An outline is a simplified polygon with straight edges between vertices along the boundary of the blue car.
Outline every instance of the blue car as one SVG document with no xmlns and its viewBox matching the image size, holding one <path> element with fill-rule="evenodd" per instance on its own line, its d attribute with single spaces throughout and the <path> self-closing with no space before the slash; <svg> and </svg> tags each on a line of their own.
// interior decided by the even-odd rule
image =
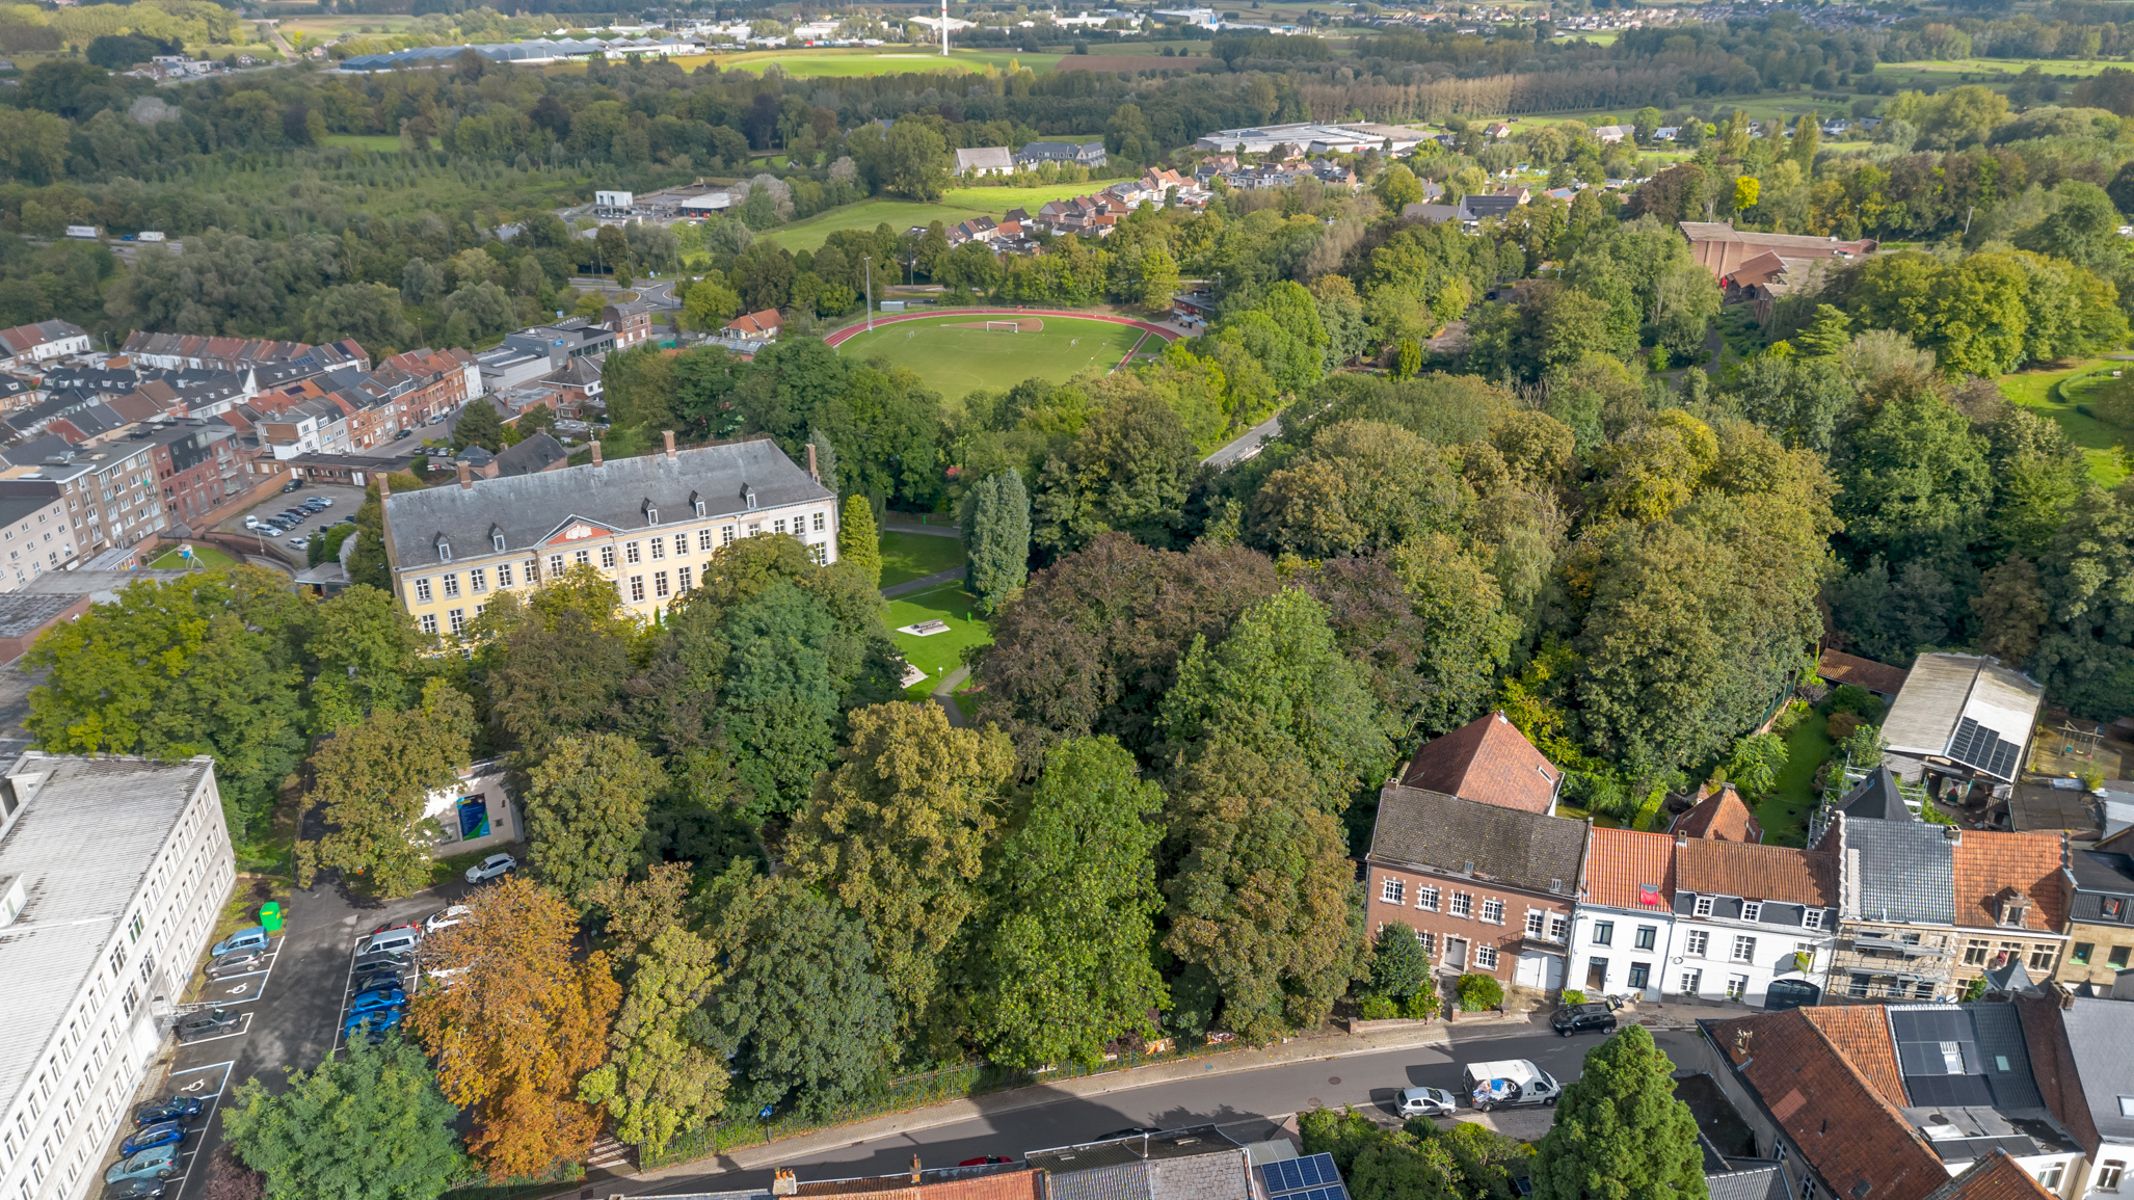
<svg viewBox="0 0 2134 1200">
<path fill-rule="evenodd" d="M 344 1038 L 353 1037 L 358 1030 L 368 1027 L 374 1034 L 397 1027 L 404 1015 L 404 1009 L 393 1008 L 354 1013 L 346 1020 L 342 1031 Z"/>
<path fill-rule="evenodd" d="M 148 1126 L 169 1122 L 186 1120 L 199 1115 L 203 1110 L 203 1103 L 193 1097 L 173 1096 L 149 1103 L 136 1110 L 134 1116 L 137 1126 Z"/>
<path fill-rule="evenodd" d="M 173 1144 L 150 1149 L 123 1159 L 108 1169 L 105 1176 L 106 1185 L 111 1185 L 134 1179 L 167 1179 L 176 1173 L 178 1168 L 178 1148 Z"/>
<path fill-rule="evenodd" d="M 351 1013 L 357 1013 L 404 1007 L 407 998 L 405 991 L 399 987 L 396 986 L 374 990 L 357 995 L 353 1000 L 350 1007 Z"/>
<path fill-rule="evenodd" d="M 119 1151 L 121 1156 L 131 1156 L 144 1150 L 167 1145 L 174 1145 L 184 1140 L 185 1132 L 183 1126 L 176 1122 L 166 1122 L 141 1128 L 120 1142 Z"/>
<path fill-rule="evenodd" d="M 269 936 L 263 927 L 253 926 L 236 932 L 214 945 L 210 951 L 210 958 L 219 958 L 226 954 L 239 951 L 264 951 L 269 947 Z"/>
</svg>

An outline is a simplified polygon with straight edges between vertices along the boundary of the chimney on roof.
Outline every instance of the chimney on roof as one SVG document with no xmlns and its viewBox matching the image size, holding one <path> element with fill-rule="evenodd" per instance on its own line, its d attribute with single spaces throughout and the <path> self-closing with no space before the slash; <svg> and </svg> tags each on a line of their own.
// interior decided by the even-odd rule
<svg viewBox="0 0 2134 1200">
<path fill-rule="evenodd" d="M 921 1182 L 922 1173 L 921 1160 L 919 1155 L 915 1153 L 912 1157 L 911 1163 L 910 1182 L 915 1185 Z"/>
<path fill-rule="evenodd" d="M 472 471 L 470 462 L 462 460 L 457 464 L 459 486 L 464 489 L 471 489 L 472 483 Z"/>
<path fill-rule="evenodd" d="M 381 500 L 390 494 L 389 472 L 381 472 L 376 475 L 378 490 Z"/>
<path fill-rule="evenodd" d="M 798 1185 L 797 1178 L 791 1169 L 780 1169 L 774 1173 L 770 1191 L 773 1196 L 793 1196 L 797 1194 Z"/>
<path fill-rule="evenodd" d="M 601 445 L 598 439 L 590 440 L 591 462 L 596 468 L 603 465 L 603 461 Z"/>
<path fill-rule="evenodd" d="M 812 439 L 806 446 L 807 471 L 812 480 L 820 482 L 817 454 L 817 449 Z"/>
<path fill-rule="evenodd" d="M 663 434 L 664 452 L 666 457 L 671 460 L 677 455 L 675 433 L 671 430 L 664 430 Z"/>
<path fill-rule="evenodd" d="M 1962 836 L 1962 831 L 1960 827 L 1952 825 L 1944 827 L 1943 831 L 1945 839 L 1953 843 L 1961 844 Z"/>
</svg>

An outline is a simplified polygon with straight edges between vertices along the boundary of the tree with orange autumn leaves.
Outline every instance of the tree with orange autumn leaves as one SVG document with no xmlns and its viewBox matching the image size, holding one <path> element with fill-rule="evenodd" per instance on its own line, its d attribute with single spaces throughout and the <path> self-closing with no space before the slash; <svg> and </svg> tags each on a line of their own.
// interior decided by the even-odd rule
<svg viewBox="0 0 2134 1200">
<path fill-rule="evenodd" d="M 582 1161 L 600 1127 L 600 1110 L 578 1099 L 580 1078 L 601 1065 L 621 992 L 604 951 L 578 961 L 571 952 L 579 929 L 574 909 L 556 893 L 524 877 L 514 875 L 469 898 L 471 919 L 439 931 L 424 942 L 426 967 L 443 981 L 414 997 L 408 1023 L 435 1062 L 444 1096 L 475 1117 L 468 1149 L 493 1180 L 539 1177 L 563 1162 Z"/>
</svg>

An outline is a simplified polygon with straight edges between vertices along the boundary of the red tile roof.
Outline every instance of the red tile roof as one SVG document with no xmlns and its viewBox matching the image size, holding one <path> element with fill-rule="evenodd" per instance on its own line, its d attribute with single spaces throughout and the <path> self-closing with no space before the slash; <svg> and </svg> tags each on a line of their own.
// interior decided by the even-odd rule
<svg viewBox="0 0 2134 1200">
<path fill-rule="evenodd" d="M 1903 688 L 1909 670 L 1826 647 L 1820 652 L 1818 675 L 1832 685 L 1851 684 L 1885 696 L 1894 696 Z"/>
<path fill-rule="evenodd" d="M 1749 900 L 1778 901 L 1828 908 L 1836 905 L 1839 897 L 1835 854 L 1829 851 L 1809 851 L 1796 848 L 1692 838 L 1679 842 L 1676 852 L 1676 887 L 1704 895 L 1736 896 Z"/>
<path fill-rule="evenodd" d="M 2044 1188 L 2014 1159 L 1998 1148 L 1933 1194 L 1933 1200 L 2051 1200 L 2054 1194 Z"/>
<path fill-rule="evenodd" d="M 1678 817 L 1671 827 L 1672 832 L 1689 837 L 1738 842 L 1762 842 L 1763 832 L 1748 806 L 1731 784 L 1722 784 Z"/>
<path fill-rule="evenodd" d="M 782 326 L 782 319 L 777 309 L 767 309 L 743 315 L 729 322 L 724 328 L 745 333 L 776 333 Z"/>
<path fill-rule="evenodd" d="M 2056 932 L 2066 928 L 2071 898 L 2064 865 L 2065 835 L 2059 832 L 2002 832 L 1966 830 L 1953 850 L 1956 922 L 1960 926 L 1999 927 L 2001 897 L 2012 892 L 2027 895 L 2030 901 L 2021 926 L 2031 931 Z"/>
<path fill-rule="evenodd" d="M 1590 829 L 1585 872 L 1584 902 L 1628 911 L 1651 910 L 1670 912 L 1675 886 L 1675 841 L 1667 834 L 1600 827 Z"/>
<path fill-rule="evenodd" d="M 1722 1054 L 1830 1190 L 1839 1197 L 1852 1197 L 1859 1186 L 1867 1200 L 1925 1200 L 1950 1179 L 1941 1161 L 1913 1131 L 1896 1106 L 1903 1103 L 1886 1018 L 1880 1005 L 1806 1008 L 1713 1022 L 1705 1026 Z M 1895 1102 L 1869 1079 L 1872 1073 L 1897 1097 Z"/>
<path fill-rule="evenodd" d="M 1562 775 L 1501 712 L 1489 714 L 1429 742 L 1417 750 L 1400 781 L 1410 787 L 1453 795 L 1470 801 L 1537 813 L 1548 813 Z"/>
<path fill-rule="evenodd" d="M 843 1196 L 864 1196 L 871 1200 L 1041 1200 L 1043 1192 L 1038 1170 L 1024 1168 L 950 1179 L 938 1179 L 912 1183 L 909 1175 L 802 1183 L 795 1194 L 815 1200 Z"/>
</svg>

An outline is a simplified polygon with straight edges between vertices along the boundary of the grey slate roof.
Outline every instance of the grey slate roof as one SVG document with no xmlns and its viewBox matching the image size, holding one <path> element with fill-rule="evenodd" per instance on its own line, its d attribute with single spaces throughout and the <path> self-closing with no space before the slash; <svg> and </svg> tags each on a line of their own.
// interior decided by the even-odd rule
<svg viewBox="0 0 2134 1200">
<path fill-rule="evenodd" d="M 1783 1173 L 1776 1164 L 1740 1170 L 1733 1170 L 1706 1174 L 1709 1200 L 1786 1200 L 1790 1193 Z"/>
<path fill-rule="evenodd" d="M 1253 1200 L 1254 1192 L 1250 1160 L 1244 1149 L 1209 1125 L 1166 1132 L 1146 1139 L 1134 1138 L 1034 1152 L 1026 1156 L 1027 1163 L 1046 1172 L 1046 1200 Z"/>
<path fill-rule="evenodd" d="M 24 637 L 37 631 L 70 608 L 82 597 L 83 592 L 43 594 L 19 592 L 0 593 L 0 637 Z"/>
<path fill-rule="evenodd" d="M 2077 997 L 2061 1013 L 2064 1029 L 2076 1063 L 2084 1096 L 2100 1137 L 2122 1143 L 2134 1142 L 2134 1117 L 2122 1110 L 2122 1103 L 2134 1107 L 2134 1002 Z"/>
<path fill-rule="evenodd" d="M 1952 845 L 1940 827 L 1917 822 L 1842 818 L 1841 843 L 1843 850 L 1844 916 L 1879 921 L 1954 924 L 1955 913 Z"/>
<path fill-rule="evenodd" d="M 682 450 L 671 458 L 662 452 L 545 472 L 475 480 L 467 488 L 451 483 L 414 492 L 395 492 L 386 498 L 384 513 L 399 569 L 438 565 L 437 539 L 456 541 L 466 554 L 488 553 L 492 530 L 503 534 L 507 550 L 527 550 L 542 543 L 575 519 L 620 532 L 650 529 L 645 511 L 648 500 L 665 524 L 696 520 L 691 499 L 702 500 L 710 517 L 748 513 L 744 493 L 753 488 L 757 511 L 765 512 L 789 505 L 832 498 L 832 493 L 811 477 L 766 438 Z"/>
<path fill-rule="evenodd" d="M 1858 818 L 1895 821 L 1917 821 L 1899 791 L 1897 777 L 1886 767 L 1879 766 L 1839 799 L 1836 807 L 1850 819 Z"/>
<path fill-rule="evenodd" d="M 1541 893 L 1569 896 L 1577 893 L 1587 841 L 1587 825 L 1581 821 L 1478 803 L 1435 792 L 1393 784 L 1382 790 L 1369 858 L 1376 862 L 1421 867 L 1503 883 Z"/>
<path fill-rule="evenodd" d="M 538 472 L 557 461 L 568 457 L 568 451 L 557 439 L 545 432 L 538 432 L 503 450 L 495 459 L 498 476 L 506 477 Z"/>
</svg>

